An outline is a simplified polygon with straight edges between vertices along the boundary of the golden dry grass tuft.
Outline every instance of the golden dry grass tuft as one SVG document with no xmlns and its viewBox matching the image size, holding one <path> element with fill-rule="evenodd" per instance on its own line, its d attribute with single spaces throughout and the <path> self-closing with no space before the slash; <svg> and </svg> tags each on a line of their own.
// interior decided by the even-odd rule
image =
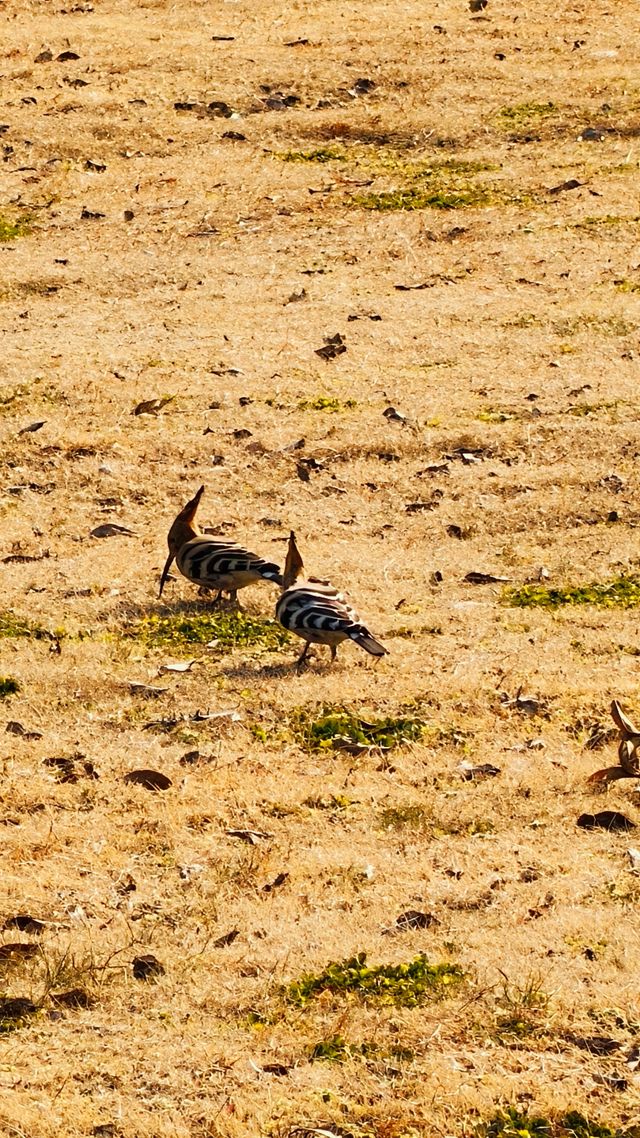
<svg viewBox="0 0 640 1138">
<path fill-rule="evenodd" d="M 613 809 L 640 823 L 635 781 L 614 781 L 601 792 L 586 779 L 617 759 L 607 707 L 613 697 L 638 718 L 638 331 L 639 7 L 628 0 L 498 2 L 474 13 L 465 0 L 248 3 L 8 0 L 3 4 L 0 222 L 1 652 L 0 1133 L 17 1138 L 289 1138 L 322 1132 L 345 1138 L 637 1137 L 640 933 L 634 834 L 576 827 L 579 815 Z M 202 523 L 281 563 L 293 527 L 310 572 L 343 585 L 391 654 L 378 664 L 348 644 L 332 669 L 322 649 L 301 676 L 291 668 L 299 646 L 273 626 L 275 590 L 268 584 L 244 591 L 245 614 L 214 613 L 182 578 L 157 595 L 170 521 L 203 482 Z"/>
</svg>

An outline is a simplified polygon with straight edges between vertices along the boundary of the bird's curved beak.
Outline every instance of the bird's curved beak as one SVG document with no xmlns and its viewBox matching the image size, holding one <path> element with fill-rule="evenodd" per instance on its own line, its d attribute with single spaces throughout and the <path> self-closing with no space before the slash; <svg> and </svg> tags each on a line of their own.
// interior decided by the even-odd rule
<svg viewBox="0 0 640 1138">
<path fill-rule="evenodd" d="M 161 597 L 169 572 L 171 566 L 175 557 L 175 553 L 170 553 L 165 565 L 161 576 L 159 592 L 158 596 Z"/>
</svg>

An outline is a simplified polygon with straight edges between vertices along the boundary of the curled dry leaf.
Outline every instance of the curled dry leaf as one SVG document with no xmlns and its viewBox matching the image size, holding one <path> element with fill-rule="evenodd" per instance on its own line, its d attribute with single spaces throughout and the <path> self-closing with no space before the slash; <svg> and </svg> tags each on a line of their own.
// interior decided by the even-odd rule
<svg viewBox="0 0 640 1138">
<path fill-rule="evenodd" d="M 166 790 L 172 786 L 172 781 L 169 777 L 162 773 L 151 769 L 137 769 L 127 773 L 124 779 L 125 783 L 139 785 L 146 789 L 154 791 L 161 790 Z"/>
<path fill-rule="evenodd" d="M 480 585 L 496 583 L 505 583 L 511 580 L 507 577 L 476 571 L 471 571 L 464 576 L 464 581 L 473 584 Z"/>
<path fill-rule="evenodd" d="M 76 988 L 58 993 L 51 993 L 51 1000 L 55 1005 L 76 1009 L 85 1009 L 91 1007 L 94 1001 L 91 995 L 83 988 Z"/>
<path fill-rule="evenodd" d="M 589 830 L 602 829 L 614 832 L 627 832 L 637 827 L 636 824 L 625 815 L 620 812 L 607 810 L 595 814 L 583 813 L 577 820 L 577 825 L 582 828 Z"/>
<path fill-rule="evenodd" d="M 132 681 L 128 681 L 129 690 L 132 695 L 140 696 L 147 699 L 153 699 L 158 698 L 170 689 L 166 687 L 156 687 L 147 685 L 141 682 Z"/>
<path fill-rule="evenodd" d="M 165 974 L 165 968 L 157 958 L 151 954 L 146 954 L 133 959 L 132 963 L 133 977 L 139 980 L 146 981 L 157 978 Z"/>
<path fill-rule="evenodd" d="M 273 882 L 267 883 L 262 887 L 262 891 L 266 893 L 270 893 L 284 885 L 289 879 L 289 873 L 285 872 L 281 872 L 276 877 Z"/>
<path fill-rule="evenodd" d="M 237 838 L 253 845 L 257 845 L 259 841 L 268 839 L 272 836 L 269 833 L 245 829 L 229 829 L 225 831 L 227 836 Z"/>
<path fill-rule="evenodd" d="M 24 932 L 33 935 L 39 935 L 43 933 L 47 927 L 46 923 L 26 914 L 18 914 L 7 919 L 3 926 L 4 929 L 13 928 L 17 928 L 20 932 Z"/>
<path fill-rule="evenodd" d="M 97 538 L 104 538 L 121 535 L 126 536 L 135 536 L 134 532 L 127 528 L 114 523 L 106 523 L 100 525 L 91 531 L 90 536 Z"/>
<path fill-rule="evenodd" d="M 626 851 L 629 862 L 629 867 L 632 872 L 640 872 L 640 850 L 631 847 Z"/>
<path fill-rule="evenodd" d="M 315 350 L 315 354 L 327 361 L 331 360 L 347 351 L 346 342 L 340 333 L 337 333 L 332 336 L 324 337 L 324 346 Z"/>
<path fill-rule="evenodd" d="M 501 773 L 501 769 L 490 763 L 475 765 L 464 759 L 457 767 L 464 781 L 478 781 L 484 778 L 496 776 Z"/>
<path fill-rule="evenodd" d="M 37 421 L 21 429 L 17 434 L 21 435 L 38 432 L 46 423 L 46 421 Z"/>
<path fill-rule="evenodd" d="M 139 416 L 144 414 L 156 416 L 165 406 L 176 399 L 173 395 L 143 401 L 136 406 L 131 413 L 135 416 Z"/>
<path fill-rule="evenodd" d="M 190 671 L 195 664 L 200 662 L 196 659 L 189 660 L 191 661 L 164 664 L 159 668 L 159 673 L 186 673 Z"/>
<path fill-rule="evenodd" d="M 402 913 L 397 917 L 393 928 L 389 930 L 385 930 L 386 932 L 401 931 L 406 931 L 420 929 L 427 929 L 440 923 L 436 917 L 432 914 L 416 910 L 409 910 Z"/>
<path fill-rule="evenodd" d="M 5 961 L 16 961 L 29 959 L 39 952 L 39 945 L 29 942 L 13 942 L 0 945 L 0 962 Z"/>
<path fill-rule="evenodd" d="M 33 1014 L 38 1010 L 36 1005 L 29 999 L 25 997 L 5 997 L 0 999 L 0 1020 L 17 1020 L 27 1015 Z"/>
<path fill-rule="evenodd" d="M 26 729 L 19 721 L 8 721 L 4 732 L 19 736 L 29 741 L 41 739 L 43 736 L 41 732 Z"/>
<path fill-rule="evenodd" d="M 229 932 L 221 936 L 214 941 L 212 945 L 213 948 L 220 948 L 225 947 L 233 943 L 240 934 L 240 930 L 234 929 Z"/>
</svg>

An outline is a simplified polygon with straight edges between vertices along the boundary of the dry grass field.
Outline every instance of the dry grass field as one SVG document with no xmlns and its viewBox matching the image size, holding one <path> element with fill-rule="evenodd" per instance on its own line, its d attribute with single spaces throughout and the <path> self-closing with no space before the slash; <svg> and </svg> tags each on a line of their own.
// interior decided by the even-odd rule
<svg viewBox="0 0 640 1138">
<path fill-rule="evenodd" d="M 473 12 L 466 0 L 322 0 L 159 3 L 151 0 L 5 0 L 0 4 L 1 654 L 0 1133 L 14 1138 L 479 1137 L 619 1138 L 640 1133 L 640 857 L 634 832 L 577 827 L 579 816 L 611 809 L 640 825 L 637 781 L 587 782 L 591 773 L 618 761 L 609 705 L 614 697 L 638 720 L 640 265 L 640 10 L 633 0 L 495 0 Z M 293 527 L 310 571 L 343 586 L 391 654 L 378 663 L 348 643 L 332 668 L 322 648 L 299 676 L 292 666 L 302 642 L 281 642 L 271 622 L 278 590 L 267 584 L 243 592 L 244 615 L 216 611 L 178 575 L 156 598 L 171 519 L 202 482 L 201 523 L 281 563 Z M 124 779 L 139 768 L 160 772 L 172 785 L 156 791 Z M 316 353 L 339 335 L 334 359 Z"/>
</svg>

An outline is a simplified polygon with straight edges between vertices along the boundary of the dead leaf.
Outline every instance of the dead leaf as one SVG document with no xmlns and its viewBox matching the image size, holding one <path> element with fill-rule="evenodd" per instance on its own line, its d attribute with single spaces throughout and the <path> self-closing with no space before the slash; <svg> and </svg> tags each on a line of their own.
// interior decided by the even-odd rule
<svg viewBox="0 0 640 1138">
<path fill-rule="evenodd" d="M 30 942 L 14 942 L 0 945 L 0 961 L 4 961 L 13 960 L 17 961 L 31 958 L 40 951 L 39 946 Z"/>
<path fill-rule="evenodd" d="M 172 780 L 167 776 L 160 772 L 149 769 L 137 769 L 127 773 L 124 779 L 125 783 L 139 785 L 152 791 L 165 790 L 172 786 Z"/>
<path fill-rule="evenodd" d="M 90 159 L 85 160 L 85 170 L 92 172 L 100 173 L 105 172 L 107 168 L 106 164 L 98 160 Z"/>
<path fill-rule="evenodd" d="M 476 571 L 471 571 L 464 576 L 464 581 L 468 583 L 479 585 L 494 583 L 505 583 L 510 580 L 508 577 L 498 576 L 488 573 Z"/>
<path fill-rule="evenodd" d="M 324 337 L 324 346 L 315 350 L 315 354 L 327 361 L 331 360 L 347 351 L 346 342 L 339 332 L 334 335 L 329 337 Z"/>
<path fill-rule="evenodd" d="M 130 682 L 128 684 L 131 695 L 140 696 L 147 699 L 153 699 L 158 698 L 170 689 L 166 687 L 158 687 L 150 686 L 140 682 Z"/>
<path fill-rule="evenodd" d="M 44 49 L 34 58 L 34 62 L 37 63 L 49 62 L 53 60 L 53 55 L 50 49 Z"/>
<path fill-rule="evenodd" d="M 165 974 L 165 968 L 153 954 L 145 954 L 145 955 L 133 958 L 132 964 L 133 976 L 139 980 L 145 981 L 157 978 Z"/>
<path fill-rule="evenodd" d="M 38 431 L 45 425 L 47 421 L 37 421 L 21 429 L 18 433 L 18 435 L 23 435 L 29 433 L 34 433 Z"/>
<path fill-rule="evenodd" d="M 283 885 L 288 881 L 290 876 L 288 872 L 281 872 L 276 877 L 273 882 L 265 884 L 262 888 L 262 892 L 268 893 L 272 892 Z"/>
<path fill-rule="evenodd" d="M 94 220 L 103 219 L 105 216 L 105 214 L 100 212 L 95 211 L 91 211 L 83 207 L 80 216 L 82 220 Z"/>
<path fill-rule="evenodd" d="M 83 988 L 76 988 L 58 993 L 51 993 L 51 999 L 54 1004 L 74 1009 L 85 1009 L 89 1008 L 93 1005 L 94 1001 L 93 997 Z"/>
<path fill-rule="evenodd" d="M 166 673 L 178 673 L 180 674 L 189 672 L 195 664 L 201 661 L 194 659 L 187 662 L 182 662 L 160 665 L 159 674 Z"/>
<path fill-rule="evenodd" d="M 20 932 L 24 932 L 33 935 L 39 935 L 44 932 L 47 926 L 44 922 L 25 914 L 19 914 L 7 919 L 2 927 L 5 929 L 12 928 L 18 928 Z"/>
<path fill-rule="evenodd" d="M 36 1005 L 29 999 L 24 997 L 2 997 L 0 1000 L 0 1020 L 17 1020 L 26 1015 L 33 1014 L 38 1010 Z"/>
<path fill-rule="evenodd" d="M 16 721 L 9 721 L 5 728 L 5 732 L 19 736 L 27 740 L 37 740 L 43 737 L 42 733 L 36 731 L 28 730 L 20 723 Z"/>
<path fill-rule="evenodd" d="M 577 820 L 577 825 L 582 828 L 589 830 L 602 829 L 612 832 L 627 832 L 632 829 L 636 828 L 636 824 L 623 814 L 617 811 L 606 810 L 595 814 L 585 813 L 581 815 Z"/>
<path fill-rule="evenodd" d="M 75 61 L 80 59 L 80 55 L 72 50 L 65 50 L 56 57 L 56 61 L 60 62 Z"/>
<path fill-rule="evenodd" d="M 549 193 L 553 195 L 579 188 L 585 184 L 574 178 L 572 178 L 549 189 Z"/>
<path fill-rule="evenodd" d="M 225 831 L 227 836 L 237 838 L 253 845 L 257 845 L 259 841 L 268 839 L 272 836 L 269 833 L 245 829 L 229 829 Z"/>
<path fill-rule="evenodd" d="M 629 859 L 630 865 L 629 867 L 632 872 L 640 872 L 640 850 L 630 847 L 626 852 Z"/>
<path fill-rule="evenodd" d="M 233 943 L 240 934 L 239 929 L 234 929 L 229 932 L 216 939 L 212 944 L 212 948 L 220 948 L 225 947 Z"/>
<path fill-rule="evenodd" d="M 157 415 L 165 406 L 174 401 L 176 397 L 172 395 L 147 400 L 143 401 L 136 406 L 131 413 L 135 416 L 139 416 L 144 414 Z"/>
<path fill-rule="evenodd" d="M 490 763 L 479 764 L 475 766 L 467 760 L 463 760 L 457 767 L 464 781 L 478 781 L 487 777 L 494 777 L 501 773 L 501 769 Z"/>
<path fill-rule="evenodd" d="M 408 910 L 397 917 L 395 923 L 395 929 L 403 931 L 429 928 L 440 923 L 433 914 L 415 910 Z"/>
<path fill-rule="evenodd" d="M 90 536 L 97 538 L 104 538 L 121 535 L 126 536 L 136 536 L 134 532 L 127 528 L 114 523 L 106 523 L 98 526 L 90 532 Z"/>
</svg>

